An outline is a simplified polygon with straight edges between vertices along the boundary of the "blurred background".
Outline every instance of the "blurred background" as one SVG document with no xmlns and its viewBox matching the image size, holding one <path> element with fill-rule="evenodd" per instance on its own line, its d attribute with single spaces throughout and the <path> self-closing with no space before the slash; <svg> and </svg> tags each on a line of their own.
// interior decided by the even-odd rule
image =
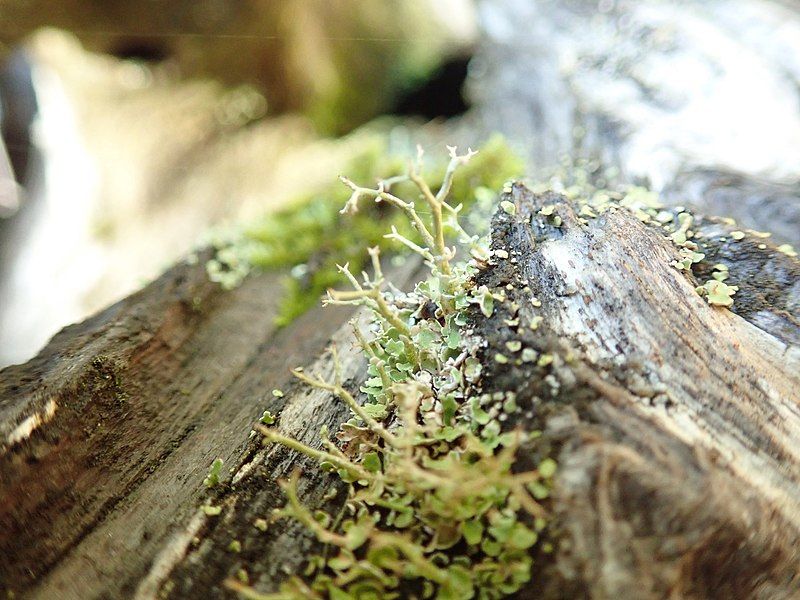
<svg viewBox="0 0 800 600">
<path fill-rule="evenodd" d="M 793 0 L 657 1 L 642 3 L 607 0 L 197 0 L 0 0 L 0 118 L 3 146 L 0 150 L 0 366 L 27 360 L 61 327 L 76 322 L 142 286 L 187 252 L 213 227 L 279 208 L 306 191 L 327 185 L 374 135 L 411 147 L 417 140 L 430 149 L 448 143 L 479 143 L 498 130 L 527 158 L 530 176 L 551 178 L 578 164 L 600 187 L 614 180 L 652 186 L 666 202 L 692 205 L 741 220 L 746 226 L 774 231 L 778 240 L 797 244 L 800 231 L 800 4 Z"/>
</svg>

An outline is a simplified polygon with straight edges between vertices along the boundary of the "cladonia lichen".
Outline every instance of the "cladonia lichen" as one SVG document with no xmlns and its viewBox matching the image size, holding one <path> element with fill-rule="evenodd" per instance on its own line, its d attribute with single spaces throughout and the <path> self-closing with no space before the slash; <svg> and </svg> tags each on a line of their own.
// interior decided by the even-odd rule
<svg viewBox="0 0 800 600">
<path fill-rule="evenodd" d="M 286 288 L 281 301 L 277 323 L 285 325 L 316 304 L 326 289 L 342 283 L 342 277 L 336 265 L 348 263 L 354 272 L 359 273 L 366 265 L 363 249 L 365 245 L 387 248 L 390 241 L 383 237 L 394 226 L 400 235 L 408 237 L 414 234 L 413 224 L 402 214 L 375 204 L 364 206 L 354 215 L 342 215 L 340 209 L 348 197 L 347 188 L 337 183 L 329 187 L 299 198 L 284 209 L 226 230 L 214 232 L 207 241 L 214 249 L 214 257 L 205 264 L 209 277 L 226 289 L 235 288 L 254 270 L 282 269 L 292 271 L 285 281 Z M 509 148 L 500 136 L 488 140 L 476 158 L 462 168 L 458 181 L 453 182 L 449 194 L 452 203 L 467 208 L 477 204 L 487 208 L 494 202 L 496 190 L 508 179 L 522 174 L 523 162 Z M 406 165 L 403 157 L 389 151 L 385 142 L 372 138 L 349 164 L 349 174 L 354 180 L 373 182 L 382 177 L 393 184 L 397 194 L 409 193 L 415 184 L 402 176 Z M 433 160 L 426 168 L 426 179 L 441 180 L 447 167 L 442 161 Z M 406 254 L 410 249 L 394 245 L 394 254 Z"/>
<path fill-rule="evenodd" d="M 364 306 L 372 316 L 366 329 L 353 322 L 354 336 L 368 362 L 368 377 L 356 394 L 343 383 L 336 348 L 332 349 L 335 376 L 330 381 L 298 369 L 293 374 L 307 384 L 330 393 L 348 405 L 352 415 L 331 440 L 322 432 L 322 449 L 309 447 L 273 428 L 257 425 L 266 443 L 278 443 L 317 460 L 321 468 L 334 472 L 350 486 L 343 520 L 305 506 L 298 497 L 298 471 L 280 484 L 289 501 L 272 518 L 291 518 L 301 522 L 328 550 L 311 558 L 304 576 L 294 575 L 276 593 L 261 594 L 233 578 L 225 583 L 247 597 L 262 600 L 424 598 L 455 599 L 504 597 L 517 591 L 531 578 L 532 548 L 540 543 L 549 515 L 543 504 L 556 471 L 556 462 L 546 457 L 533 471 L 515 468 L 518 448 L 532 436 L 519 429 L 505 432 L 481 407 L 476 390 L 482 371 L 475 346 L 467 334 L 467 314 L 491 316 L 495 299 L 487 289 L 474 287 L 471 279 L 488 254 L 488 240 L 466 232 L 459 222 L 462 206 L 450 202 L 455 176 L 476 155 L 472 150 L 460 155 L 452 148 L 441 186 L 435 192 L 420 174 L 421 152 L 408 174 L 381 180 L 373 189 L 343 178 L 350 192 L 343 211 L 357 215 L 368 204 L 387 204 L 403 214 L 414 228 L 391 227 L 386 239 L 419 255 L 428 267 L 430 275 L 405 294 L 396 289 L 384 277 L 379 246 L 368 249 L 371 272 L 356 276 L 346 264 L 339 268 L 353 289 L 329 291 L 326 303 Z M 417 202 L 397 193 L 396 188 L 411 181 L 420 195 Z M 472 258 L 463 257 L 447 240 L 455 237 Z M 504 394 L 504 410 L 516 410 L 513 393 Z M 520 346 L 511 343 L 509 352 L 519 352 Z"/>
<path fill-rule="evenodd" d="M 594 219 L 609 211 L 627 210 L 643 223 L 661 232 L 677 248 L 678 258 L 671 261 L 671 266 L 686 273 L 694 282 L 695 267 L 706 261 L 709 253 L 708 241 L 695 228 L 696 224 L 695 217 L 687 208 L 680 206 L 668 208 L 661 203 L 657 193 L 642 187 L 621 185 L 616 189 L 607 189 L 595 186 L 586 171 L 580 165 L 555 178 L 556 185 L 534 186 L 537 191 L 553 190 L 561 192 L 577 206 L 579 223 L 588 224 L 588 219 Z M 722 283 L 730 275 L 726 266 L 717 264 L 710 280 L 695 288 L 712 306 L 731 308 L 738 286 Z M 735 244 L 749 237 L 766 238 L 771 234 L 750 230 L 744 231 L 734 230 L 728 234 Z M 546 205 L 539 211 L 539 215 L 550 220 L 551 224 L 558 226 L 560 222 L 554 222 L 556 208 L 552 205 Z M 790 246 L 778 246 L 777 250 L 790 255 L 793 250 Z M 727 227 L 735 226 L 733 219 L 718 219 Z M 573 182 L 566 187 L 558 183 L 560 177 Z M 599 177 L 598 181 L 608 184 L 607 177 Z M 759 244 L 758 249 L 766 249 L 767 245 Z M 717 240 L 724 243 L 727 239 L 723 236 Z M 703 265 L 703 270 L 707 272 L 707 265 Z"/>
</svg>

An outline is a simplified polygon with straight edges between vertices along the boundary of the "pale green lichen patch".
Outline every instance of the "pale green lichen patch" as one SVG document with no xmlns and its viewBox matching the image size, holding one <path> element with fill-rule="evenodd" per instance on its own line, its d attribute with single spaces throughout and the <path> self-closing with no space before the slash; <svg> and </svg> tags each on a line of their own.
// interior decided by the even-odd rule
<svg viewBox="0 0 800 600">
<path fill-rule="evenodd" d="M 545 205 L 547 206 L 543 206 L 539 211 L 539 214 L 543 216 L 550 216 L 554 215 L 555 205 Z"/>
<path fill-rule="evenodd" d="M 474 297 L 474 301 L 478 304 L 483 315 L 488 318 L 492 316 L 494 309 L 494 301 L 495 299 L 493 295 L 486 286 L 481 286 L 477 291 L 477 296 Z"/>
<path fill-rule="evenodd" d="M 707 300 L 710 305 L 729 307 L 733 304 L 733 295 L 740 289 L 736 286 L 731 286 L 716 278 L 706 282 L 705 284 L 696 288 L 696 291 Z"/>
<path fill-rule="evenodd" d="M 222 470 L 223 464 L 223 460 L 217 457 L 212 463 L 209 469 L 208 473 L 206 477 L 203 481 L 203 484 L 208 488 L 214 487 L 219 483 L 220 479 L 220 475 Z"/>
<path fill-rule="evenodd" d="M 676 268 L 687 271 L 691 271 L 692 265 L 701 262 L 705 257 L 705 253 L 696 252 L 689 248 L 684 247 L 679 250 L 679 252 L 681 259 L 672 263 Z"/>
<path fill-rule="evenodd" d="M 515 205 L 511 202 L 507 201 L 503 201 L 499 204 L 504 211 L 505 212 L 510 215 L 514 215 L 516 213 L 516 209 Z"/>
<path fill-rule="evenodd" d="M 321 468 L 335 472 L 349 486 L 345 517 L 339 522 L 326 513 L 306 508 L 297 495 L 299 473 L 280 483 L 289 501 L 272 518 L 290 517 L 302 523 L 330 551 L 311 558 L 304 577 L 293 576 L 274 594 L 260 594 L 233 579 L 225 583 L 248 598 L 266 600 L 401 598 L 500 598 L 517 592 L 531 579 L 531 549 L 541 543 L 549 516 L 540 502 L 548 498 L 556 469 L 555 462 L 545 457 L 534 470 L 515 469 L 518 447 L 535 436 L 520 430 L 503 432 L 500 420 L 521 410 L 512 391 L 477 396 L 475 391 L 483 370 L 474 345 L 466 334 L 470 308 L 475 303 L 487 319 L 505 296 L 471 284 L 481 260 L 457 262 L 455 250 L 443 241 L 446 220 L 473 256 L 487 256 L 488 241 L 467 233 L 458 224 L 459 209 L 447 200 L 455 171 L 472 158 L 472 152 L 460 156 L 453 150 L 440 190 L 434 192 L 414 169 L 408 176 L 421 193 L 425 212 L 382 186 L 367 189 L 345 179 L 352 193 L 346 208 L 357 211 L 364 201 L 378 198 L 402 211 L 416 225 L 414 238 L 393 230 L 388 237 L 423 257 L 431 273 L 409 293 L 400 293 L 384 280 L 379 248 L 369 249 L 373 275 L 356 278 L 346 266 L 340 269 L 353 290 L 328 292 L 327 303 L 366 306 L 374 317 L 365 332 L 354 324 L 354 335 L 368 361 L 368 377 L 361 387 L 362 402 L 343 386 L 336 349 L 333 349 L 334 375 L 332 382 L 297 369 L 295 375 L 311 386 L 328 391 L 347 404 L 353 414 L 336 435 L 336 443 L 322 431 L 322 449 L 311 448 L 271 428 L 258 426 L 266 443 L 276 442 L 318 460 Z M 510 353 L 520 352 L 523 344 L 511 340 L 505 349 Z"/>
<path fill-rule="evenodd" d="M 260 531 L 265 532 L 268 528 L 268 521 L 262 518 L 258 518 L 254 520 L 253 526 Z"/>
<path fill-rule="evenodd" d="M 539 186 L 537 191 L 560 191 L 578 205 L 578 222 L 588 224 L 587 218 L 595 218 L 607 212 L 622 209 L 629 211 L 642 222 L 663 232 L 677 249 L 678 258 L 671 261 L 672 266 L 689 274 L 694 274 L 694 267 L 705 261 L 708 251 L 695 230 L 695 217 L 684 207 L 667 208 L 662 205 L 656 192 L 640 187 L 622 187 L 618 190 L 599 188 L 590 183 L 586 173 L 579 169 L 568 174 L 575 182 L 566 188 Z M 713 285 L 710 295 L 706 286 L 700 286 L 704 295 L 716 306 L 732 306 L 735 286 L 722 287 Z M 738 242 L 747 236 L 764 237 L 769 235 L 761 232 L 733 230 L 730 234 L 731 239 Z M 538 214 L 552 219 L 555 212 L 555 205 L 550 204 L 542 207 Z M 715 281 L 723 282 L 729 275 L 726 269 L 717 271 L 712 276 Z M 734 226 L 735 222 L 731 219 L 721 219 L 728 226 Z"/>
<path fill-rule="evenodd" d="M 719 263 L 714 265 L 712 274 L 712 278 L 718 281 L 722 282 L 726 280 L 729 276 L 729 268 L 723 264 Z"/>
</svg>

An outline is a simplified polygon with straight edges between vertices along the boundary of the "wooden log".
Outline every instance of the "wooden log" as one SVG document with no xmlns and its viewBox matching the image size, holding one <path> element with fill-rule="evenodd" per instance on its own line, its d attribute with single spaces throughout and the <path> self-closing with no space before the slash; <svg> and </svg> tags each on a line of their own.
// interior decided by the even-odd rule
<svg viewBox="0 0 800 600">
<path fill-rule="evenodd" d="M 536 195 L 516 184 L 506 199 L 515 204 L 514 216 L 500 210 L 493 222 L 495 258 L 477 277 L 477 282 L 507 295 L 488 320 L 476 309 L 470 325 L 485 368 L 483 391 L 516 391 L 524 428 L 539 428 L 559 464 L 553 500 L 555 555 L 538 558 L 532 584 L 521 597 L 730 598 L 793 598 L 800 592 L 800 496 L 796 493 L 800 479 L 800 353 L 797 336 L 800 263 L 762 238 L 733 241 L 725 222 L 698 218 L 696 229 L 710 259 L 730 262 L 730 283 L 740 285 L 732 310 L 710 306 L 694 289 L 700 281 L 670 265 L 679 252 L 662 231 L 621 208 L 584 220 L 575 203 L 554 194 Z M 235 292 L 223 293 L 207 282 L 200 266 L 181 264 L 143 291 L 78 326 L 66 329 L 32 362 L 0 372 L 0 432 L 4 441 L 0 461 L 0 582 L 5 590 L 29 598 L 166 597 L 234 597 L 222 584 L 244 567 L 257 590 L 271 590 L 290 572 L 297 572 L 316 545 L 299 524 L 285 520 L 263 532 L 253 524 L 285 501 L 275 482 L 298 463 L 305 467 L 300 487 L 305 503 L 334 512 L 343 495 L 326 495 L 341 484 L 305 459 L 276 445 L 264 448 L 250 431 L 263 409 L 281 413 L 279 429 L 311 445 L 318 444 L 319 428 L 340 423 L 347 411 L 327 394 L 289 382 L 288 367 L 313 363 L 317 373 L 332 369 L 324 348 L 331 339 L 338 343 L 347 386 L 355 390 L 364 376 L 364 361 L 352 346 L 345 311 L 312 311 L 283 331 L 272 327 L 275 275 L 254 276 Z M 513 339 L 552 357 L 551 364 L 494 360 Z M 201 482 L 212 460 L 225 460 L 220 485 L 207 490 Z M 513 326 L 512 316 L 525 323 L 543 316 L 538 328 Z M 537 211 L 552 204 L 561 226 Z M 220 515 L 206 515 L 206 504 L 221 508 Z M 407 281 L 411 266 L 397 281 Z"/>
<path fill-rule="evenodd" d="M 536 315 L 545 317 L 537 331 L 514 332 L 501 324 L 510 316 L 503 307 L 477 332 L 488 341 L 484 364 L 495 371 L 487 376 L 497 389 L 517 389 L 519 404 L 531 406 L 558 448 L 560 468 L 554 502 L 562 537 L 556 561 L 544 580 L 552 597 L 633 598 L 792 598 L 800 594 L 800 511 L 798 447 L 800 432 L 800 351 L 797 334 L 800 271 L 797 260 L 752 236 L 744 243 L 733 241 L 722 222 L 703 221 L 697 241 L 710 257 L 724 255 L 730 260 L 731 283 L 742 282 L 732 311 L 710 306 L 692 290 L 697 282 L 670 266 L 676 248 L 656 229 L 644 225 L 626 211 L 611 212 L 582 225 L 572 205 L 555 195 L 534 197 L 519 185 L 511 193 L 518 210 L 514 218 L 500 212 L 494 223 L 494 247 L 505 249 L 513 259 L 485 272 L 479 282 L 498 288 L 512 283 L 521 323 Z M 529 367 L 503 367 L 489 359 L 512 338 L 563 358 L 543 380 Z M 535 211 L 552 203 L 563 222 L 558 228 Z M 768 289 L 775 289 L 776 307 L 770 308 L 761 301 Z M 532 308 L 531 295 L 543 302 L 540 310 Z M 752 280 L 752 271 L 759 267 L 760 279 Z M 758 303 L 765 313 L 748 309 Z"/>
<path fill-rule="evenodd" d="M 289 330 L 277 331 L 273 323 L 277 305 L 278 276 L 257 276 L 229 295 L 207 280 L 204 266 L 183 263 L 142 291 L 79 325 L 64 329 L 31 363 L 4 369 L 0 389 L 2 401 L 2 464 L 0 478 L 2 517 L 0 582 L 7 591 L 24 591 L 35 585 L 39 597 L 67 597 L 130 596 L 177 525 L 185 526 L 206 494 L 201 480 L 216 457 L 234 466 L 247 451 L 249 429 L 268 406 L 276 410 L 270 390 L 286 385 L 290 368 L 319 352 L 345 316 L 339 311 L 327 311 L 323 319 L 313 310 Z"/>
</svg>

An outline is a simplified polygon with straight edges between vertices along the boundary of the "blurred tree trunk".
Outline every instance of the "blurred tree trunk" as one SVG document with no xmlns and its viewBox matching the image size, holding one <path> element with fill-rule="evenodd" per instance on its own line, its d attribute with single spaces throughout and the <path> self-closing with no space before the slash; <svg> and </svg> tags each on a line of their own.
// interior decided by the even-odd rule
<svg viewBox="0 0 800 600">
<path fill-rule="evenodd" d="M 469 79 L 470 96 L 486 130 L 502 132 L 528 150 L 532 166 L 549 178 L 553 166 L 563 169 L 565 161 L 575 160 L 585 176 L 605 187 L 608 181 L 643 182 L 670 205 L 694 206 L 701 212 L 735 218 L 743 226 L 768 231 L 796 247 L 800 242 L 800 153 L 800 62 L 793 59 L 800 54 L 800 3 L 765 0 L 655 0 L 651 2 L 590 2 L 558 0 L 481 0 L 482 34 L 475 60 L 477 76 Z"/>
<path fill-rule="evenodd" d="M 301 111 L 309 116 L 323 133 L 344 133 L 388 109 L 396 94 L 433 70 L 448 54 L 458 52 L 471 43 L 473 32 L 463 24 L 465 17 L 445 19 L 430 0 L 364 3 L 356 11 L 349 0 L 236 1 L 152 0 L 145 2 L 74 0 L 13 0 L 0 3 L 0 56 L 40 27 L 57 27 L 74 33 L 88 51 L 151 61 L 168 61 L 186 78 L 209 78 L 230 85 L 251 84 L 266 96 L 271 115 Z M 458 12 L 470 13 L 468 2 L 457 2 Z"/>
<path fill-rule="evenodd" d="M 476 332 L 486 340 L 484 390 L 516 390 L 518 404 L 530 409 L 526 428 L 542 430 L 560 464 L 552 505 L 556 553 L 537 562 L 531 587 L 523 597 L 578 598 L 796 598 L 800 592 L 800 443 L 800 374 L 799 261 L 755 237 L 734 242 L 724 221 L 696 218 L 695 227 L 710 261 L 729 264 L 732 284 L 740 285 L 732 311 L 708 305 L 695 291 L 696 280 L 670 266 L 678 251 L 661 233 L 622 209 L 582 223 L 574 204 L 554 194 L 538 196 L 517 185 L 507 197 L 517 205 L 514 217 L 500 211 L 493 221 L 493 248 L 506 250 L 513 259 L 490 265 L 478 275 L 478 283 L 503 291 L 529 320 L 532 296 L 541 300 L 539 329 L 514 331 L 506 302 L 490 318 L 477 321 Z M 264 409 L 281 413 L 280 429 L 310 444 L 317 444 L 320 426 L 335 429 L 348 412 L 328 395 L 291 382 L 288 369 L 302 364 L 323 373 L 331 367 L 326 345 L 338 340 L 346 381 L 357 389 L 366 365 L 350 342 L 347 310 L 313 310 L 282 331 L 274 327 L 277 275 L 254 276 L 234 292 L 223 292 L 206 280 L 202 263 L 179 264 L 147 288 L 81 324 L 64 329 L 32 362 L 0 371 L 0 582 L 5 590 L 30 598 L 167 597 L 232 597 L 221 583 L 244 567 L 257 589 L 272 589 L 287 571 L 296 572 L 315 545 L 298 523 L 280 522 L 262 533 L 252 523 L 284 502 L 275 482 L 299 463 L 305 466 L 300 490 L 309 506 L 319 506 L 327 489 L 341 484 L 302 458 L 278 446 L 265 448 L 249 432 Z M 492 359 L 513 338 L 555 357 L 549 375 L 543 378 L 525 363 L 501 365 Z M 224 459 L 222 484 L 208 491 L 201 483 L 212 460 Z M 531 218 L 544 204 L 552 204 L 563 221 L 559 228 Z M 218 516 L 207 516 L 200 507 L 209 502 L 223 509 Z M 412 280 L 410 268 L 393 276 L 399 284 Z M 241 553 L 227 550 L 233 539 L 241 541 Z"/>
</svg>

